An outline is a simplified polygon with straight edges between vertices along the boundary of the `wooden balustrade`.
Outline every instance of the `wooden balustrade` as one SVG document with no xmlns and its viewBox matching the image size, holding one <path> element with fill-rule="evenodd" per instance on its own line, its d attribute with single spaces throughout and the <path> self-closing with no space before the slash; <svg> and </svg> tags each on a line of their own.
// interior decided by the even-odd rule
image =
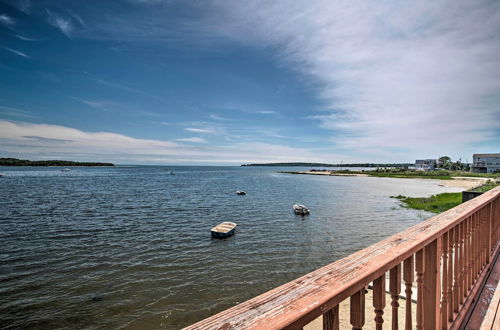
<svg viewBox="0 0 500 330">
<path fill-rule="evenodd" d="M 369 247 L 256 297 L 190 326 L 185 329 L 301 329 L 311 321 L 322 316 L 324 329 L 335 330 L 343 328 L 362 329 L 366 322 L 372 323 L 376 329 L 382 329 L 386 304 L 386 273 L 389 277 L 390 307 L 392 311 L 392 329 L 399 329 L 399 318 L 404 318 L 404 327 L 408 330 L 413 328 L 412 309 L 416 309 L 416 329 L 458 329 L 464 320 L 489 270 L 490 262 L 500 252 L 500 186 L 484 194 Z M 345 301 L 350 303 L 350 324 L 340 324 L 339 305 Z M 373 294 L 372 308 L 366 309 L 365 299 L 366 289 L 372 282 Z M 405 313 L 399 313 L 401 288 L 404 283 Z M 412 302 L 412 291 L 417 290 L 416 307 Z M 365 315 L 368 310 L 373 310 L 373 316 Z"/>
</svg>

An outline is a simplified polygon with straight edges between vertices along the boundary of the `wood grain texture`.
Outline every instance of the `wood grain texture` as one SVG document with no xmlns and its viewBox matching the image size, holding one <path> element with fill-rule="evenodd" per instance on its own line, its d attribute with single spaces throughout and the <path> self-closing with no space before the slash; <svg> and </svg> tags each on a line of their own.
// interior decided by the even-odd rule
<svg viewBox="0 0 500 330">
<path fill-rule="evenodd" d="M 452 228 L 466 219 L 472 214 L 500 196 L 500 186 L 454 208 L 433 217 L 421 223 L 378 243 L 267 292 L 190 326 L 185 329 L 297 329 L 310 322 L 360 290 L 386 272 L 429 244 L 435 241 Z M 500 227 L 496 224 L 494 240 L 498 241 L 498 231 Z M 495 215 L 500 204 L 496 203 Z"/>
</svg>

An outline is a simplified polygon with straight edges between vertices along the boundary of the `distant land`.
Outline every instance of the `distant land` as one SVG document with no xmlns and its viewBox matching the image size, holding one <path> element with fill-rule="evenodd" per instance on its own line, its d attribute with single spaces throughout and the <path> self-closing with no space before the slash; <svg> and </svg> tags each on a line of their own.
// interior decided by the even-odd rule
<svg viewBox="0 0 500 330">
<path fill-rule="evenodd" d="M 290 166 L 313 167 L 394 167 L 403 168 L 415 165 L 412 163 L 387 163 L 383 164 L 377 163 L 366 163 L 344 164 L 336 164 L 316 163 L 294 162 L 288 163 L 273 163 L 251 164 L 243 164 L 240 166 Z"/>
<path fill-rule="evenodd" d="M 67 167 L 74 166 L 115 166 L 111 163 L 89 162 L 79 162 L 60 160 L 53 160 L 35 161 L 25 160 L 13 158 L 0 158 L 0 166 L 63 166 Z"/>
</svg>

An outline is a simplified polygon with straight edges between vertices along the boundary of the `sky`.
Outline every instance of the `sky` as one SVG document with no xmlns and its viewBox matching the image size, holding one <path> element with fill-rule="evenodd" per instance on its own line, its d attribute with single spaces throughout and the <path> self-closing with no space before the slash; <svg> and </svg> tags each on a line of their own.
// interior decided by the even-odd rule
<svg viewBox="0 0 500 330">
<path fill-rule="evenodd" d="M 467 0 L 419 1 L 256 1 L 116 0 L 112 1 L 0 0 L 0 157 L 105 161 L 121 164 L 233 165 L 267 162 L 323 162 L 330 163 L 377 162 L 382 163 L 405 162 L 448 155 L 454 160 L 471 161 L 473 153 L 500 152 L 500 1 Z"/>
</svg>

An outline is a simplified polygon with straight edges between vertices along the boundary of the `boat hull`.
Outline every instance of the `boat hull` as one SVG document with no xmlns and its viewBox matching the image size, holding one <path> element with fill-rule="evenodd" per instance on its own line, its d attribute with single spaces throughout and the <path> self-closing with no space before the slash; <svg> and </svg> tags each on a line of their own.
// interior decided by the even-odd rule
<svg viewBox="0 0 500 330">
<path fill-rule="evenodd" d="M 226 238 L 233 235 L 235 232 L 235 228 L 233 228 L 233 229 L 227 232 L 221 232 L 211 231 L 211 234 L 213 238 Z"/>
</svg>

